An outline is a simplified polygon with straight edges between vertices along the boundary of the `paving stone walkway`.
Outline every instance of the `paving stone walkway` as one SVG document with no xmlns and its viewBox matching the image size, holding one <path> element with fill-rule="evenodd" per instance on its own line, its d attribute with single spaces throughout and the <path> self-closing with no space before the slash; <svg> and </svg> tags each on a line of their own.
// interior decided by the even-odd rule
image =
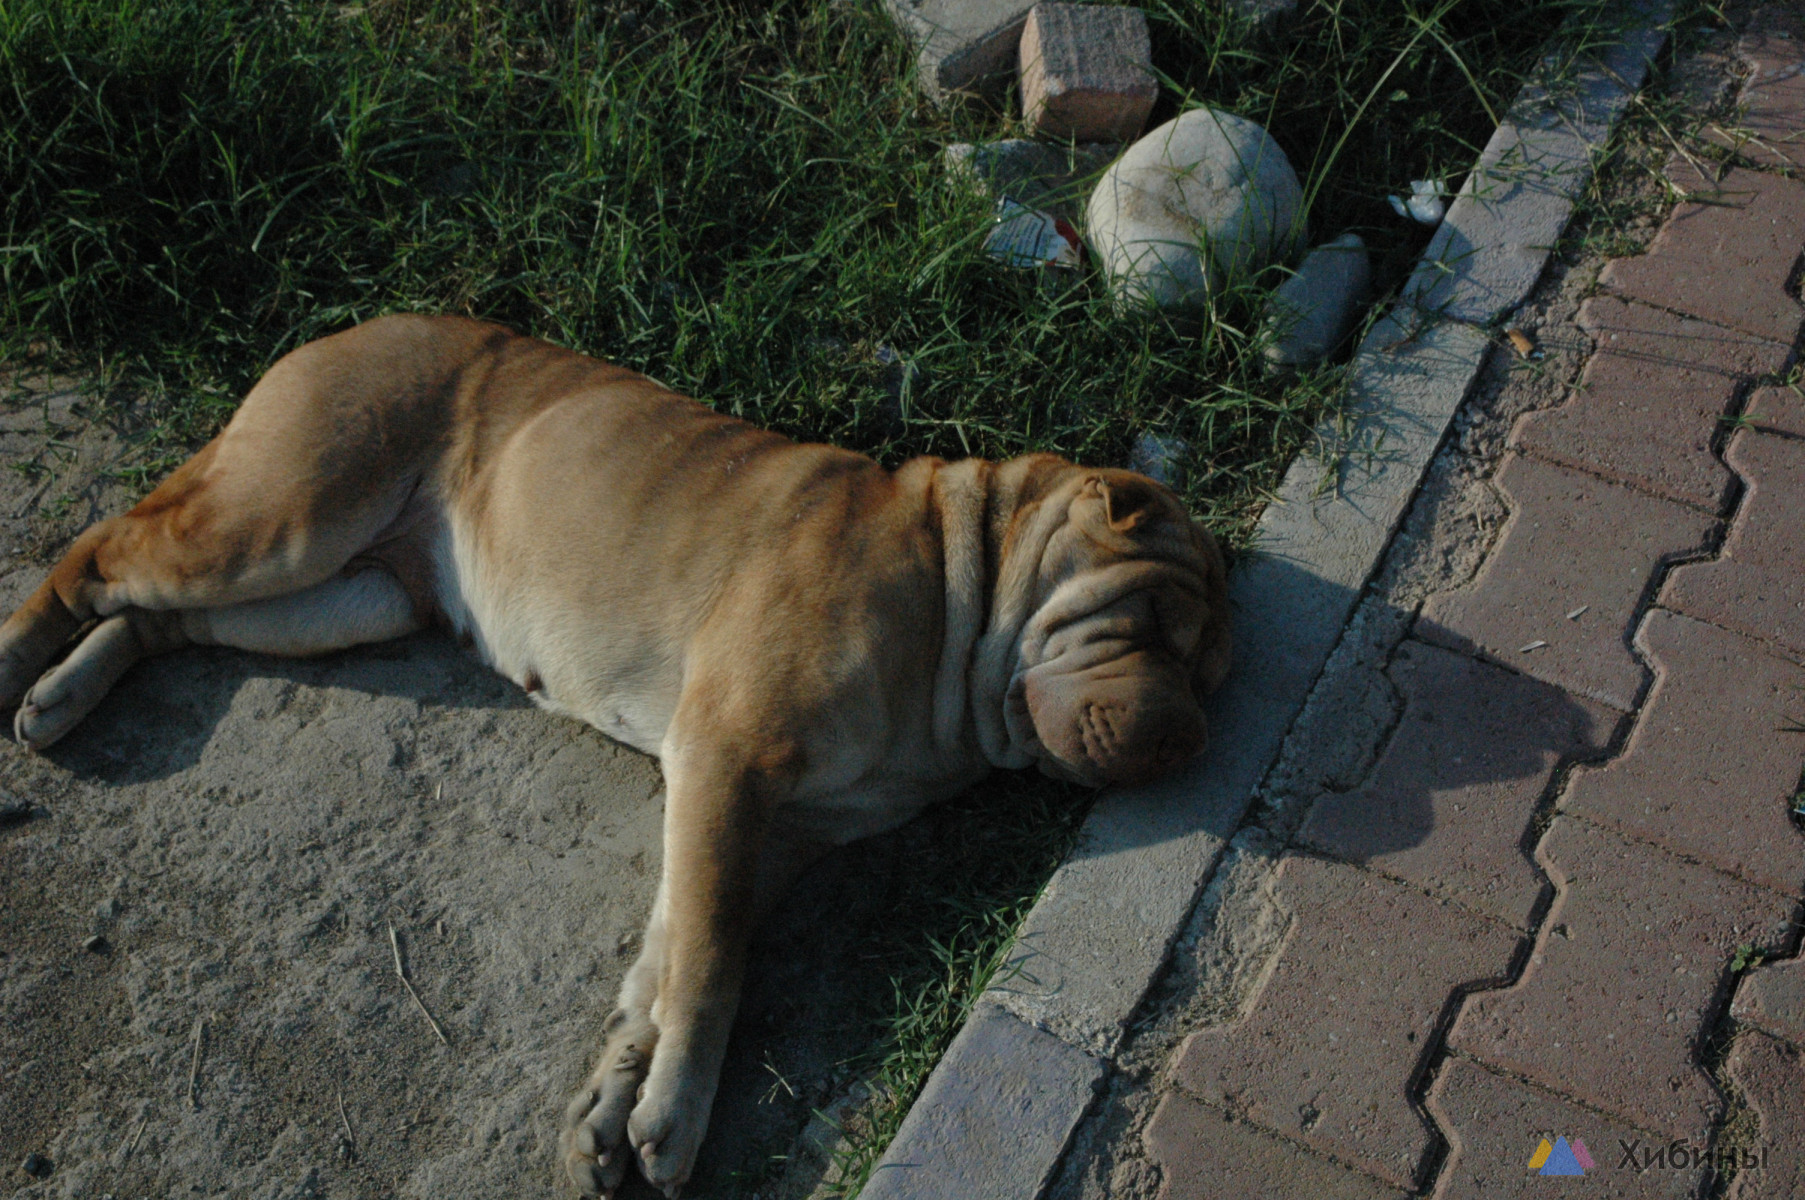
<svg viewBox="0 0 1805 1200">
<path fill-rule="evenodd" d="M 1805 18 L 1780 8 L 1743 36 L 1742 119 L 1718 134 L 1745 163 L 1724 171 L 1679 152 L 1665 172 L 1680 197 L 1644 253 L 1608 263 L 1574 321 L 1594 349 L 1565 400 L 1517 419 L 1494 483 L 1509 516 L 1471 580 L 1428 598 L 1385 670 L 1401 704 L 1395 727 L 1359 786 L 1317 800 L 1271 872 L 1271 902 L 1287 919 L 1281 944 L 1243 1016 L 1192 1031 L 1154 1074 L 1161 1092 L 1151 1120 L 1124 1133 L 1158 1172 L 1144 1182 L 1169 1200 L 1291 1200 L 1302 1197 L 1698 1196 L 1805 1197 L 1805 959 L 1799 958 L 1805 848 L 1796 807 L 1805 763 L 1805 395 L 1796 374 L 1804 315 L 1797 287 L 1805 221 Z"/>
</svg>

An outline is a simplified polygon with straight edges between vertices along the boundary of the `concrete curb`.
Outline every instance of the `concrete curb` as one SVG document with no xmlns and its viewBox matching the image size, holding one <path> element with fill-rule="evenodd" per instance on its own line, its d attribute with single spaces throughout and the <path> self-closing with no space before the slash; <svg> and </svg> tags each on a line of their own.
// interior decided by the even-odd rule
<svg viewBox="0 0 1805 1200">
<path fill-rule="evenodd" d="M 1011 965 L 943 1057 L 860 1197 L 975 1196 L 1032 1200 L 1051 1179 L 1132 1019 L 1319 675 L 1494 340 L 1485 328 L 1528 297 L 1592 170 L 1592 154 L 1606 140 L 1664 42 L 1672 5 L 1665 0 L 1640 0 L 1625 7 L 1633 20 L 1619 44 L 1604 49 L 1557 98 L 1533 83 L 1524 89 L 1486 147 L 1392 312 L 1370 330 L 1352 361 L 1347 407 L 1337 425 L 1319 431 L 1320 449 L 1294 462 L 1258 525 L 1259 554 L 1242 563 L 1229 580 L 1236 621 L 1237 665 L 1211 706 L 1212 749 L 1185 772 L 1151 786 L 1105 793 L 1021 929 Z M 1014 1077 L 1039 1093 L 1086 1097 L 1085 1103 L 1000 1103 L 999 1080 Z"/>
</svg>

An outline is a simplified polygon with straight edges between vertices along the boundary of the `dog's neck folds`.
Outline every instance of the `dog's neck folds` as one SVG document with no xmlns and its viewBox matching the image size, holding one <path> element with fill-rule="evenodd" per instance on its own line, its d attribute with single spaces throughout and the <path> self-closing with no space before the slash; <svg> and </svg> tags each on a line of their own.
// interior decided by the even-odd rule
<svg viewBox="0 0 1805 1200">
<path fill-rule="evenodd" d="M 1025 712 L 1010 720 L 1008 709 L 1021 672 L 1034 664 L 1022 661 L 1022 638 L 1033 612 L 1039 563 L 1049 541 L 1067 516 L 1066 489 L 1059 488 L 1024 513 L 1016 513 L 1009 537 L 992 536 L 991 524 L 999 511 L 1014 511 L 1014 488 L 992 464 L 972 458 L 940 468 L 933 488 L 942 531 L 946 607 L 945 630 L 934 695 L 935 744 L 949 759 L 967 754 L 967 717 L 983 758 L 994 767 L 1020 770 L 1037 762 L 1039 744 Z"/>
</svg>

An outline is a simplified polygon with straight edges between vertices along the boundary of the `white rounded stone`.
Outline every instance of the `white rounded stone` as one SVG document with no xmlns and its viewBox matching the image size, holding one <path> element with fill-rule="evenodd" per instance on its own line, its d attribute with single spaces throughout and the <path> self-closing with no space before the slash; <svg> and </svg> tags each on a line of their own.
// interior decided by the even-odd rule
<svg viewBox="0 0 1805 1200">
<path fill-rule="evenodd" d="M 1203 107 L 1185 112 L 1136 141 L 1105 173 L 1090 197 L 1087 215 L 1088 240 L 1121 300 L 1147 299 L 1167 310 L 1198 307 L 1227 279 L 1251 273 L 1289 255 L 1303 239 L 1302 190 L 1285 154 L 1260 125 L 1228 113 Z"/>
</svg>

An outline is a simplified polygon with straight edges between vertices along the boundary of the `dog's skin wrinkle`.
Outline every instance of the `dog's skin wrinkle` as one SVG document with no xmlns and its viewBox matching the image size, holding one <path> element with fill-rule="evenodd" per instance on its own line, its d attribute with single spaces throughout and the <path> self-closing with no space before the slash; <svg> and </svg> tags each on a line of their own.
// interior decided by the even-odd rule
<svg viewBox="0 0 1805 1200">
<path fill-rule="evenodd" d="M 640 375 L 476 321 L 387 317 L 297 349 L 270 368 L 220 435 L 130 512 L 89 529 L 0 632 L 0 713 L 15 706 L 17 735 L 39 748 L 68 732 L 138 657 L 199 643 L 302 656 L 442 625 L 545 708 L 575 716 L 660 759 L 666 782 L 664 867 L 639 956 L 624 980 L 593 1074 L 566 1111 L 565 1169 L 586 1194 L 612 1194 L 631 1165 L 672 1195 L 686 1182 L 707 1124 L 752 930 L 802 870 L 829 847 L 892 828 L 1000 766 L 1095 784 L 1144 778 L 1203 744 L 1201 696 L 1227 669 L 1226 591 L 1221 554 L 1166 489 L 1142 477 L 1035 454 L 1002 463 L 916 459 L 893 472 L 844 449 L 799 445 L 703 407 Z"/>
</svg>

